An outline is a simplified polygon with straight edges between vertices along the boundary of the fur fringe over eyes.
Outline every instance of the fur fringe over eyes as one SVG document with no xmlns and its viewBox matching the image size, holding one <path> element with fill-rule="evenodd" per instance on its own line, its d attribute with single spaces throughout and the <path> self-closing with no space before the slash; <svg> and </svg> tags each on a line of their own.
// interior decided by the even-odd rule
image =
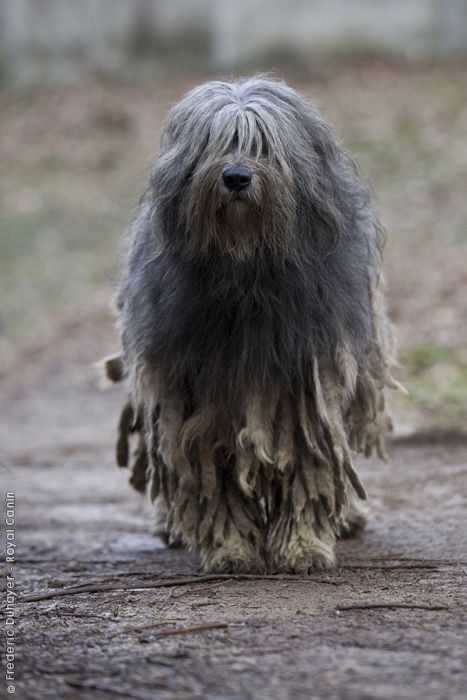
<svg viewBox="0 0 467 700">
<path fill-rule="evenodd" d="M 129 433 L 139 432 L 132 482 L 140 490 L 149 484 L 151 496 L 163 510 L 169 536 L 201 551 L 206 569 L 255 571 L 268 568 L 301 572 L 332 564 L 334 538 L 363 517 L 355 499 L 367 497 L 353 466 L 351 451 L 384 455 L 382 437 L 391 424 L 385 408 L 385 387 L 395 387 L 391 329 L 385 312 L 380 268 L 383 234 L 372 209 L 368 190 L 325 119 L 309 102 L 282 82 L 254 77 L 243 81 L 208 83 L 192 90 L 170 113 L 146 193 L 128 238 L 128 251 L 117 300 L 123 349 L 123 359 L 111 358 L 107 366 L 110 378 L 128 377 L 132 400 L 123 411 L 119 429 L 118 464 L 129 463 Z M 241 166 L 251 179 L 244 191 L 232 191 L 225 185 L 225 169 Z"/>
</svg>

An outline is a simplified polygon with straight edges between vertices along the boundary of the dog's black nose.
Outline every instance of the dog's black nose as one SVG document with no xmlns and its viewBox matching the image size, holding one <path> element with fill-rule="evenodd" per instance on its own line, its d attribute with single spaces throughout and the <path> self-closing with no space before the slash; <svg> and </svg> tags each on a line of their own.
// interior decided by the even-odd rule
<svg viewBox="0 0 467 700">
<path fill-rule="evenodd" d="M 238 192 L 247 189 L 250 184 L 252 177 L 251 171 L 245 165 L 237 165 L 225 169 L 222 174 L 223 182 L 228 189 L 233 192 Z"/>
</svg>

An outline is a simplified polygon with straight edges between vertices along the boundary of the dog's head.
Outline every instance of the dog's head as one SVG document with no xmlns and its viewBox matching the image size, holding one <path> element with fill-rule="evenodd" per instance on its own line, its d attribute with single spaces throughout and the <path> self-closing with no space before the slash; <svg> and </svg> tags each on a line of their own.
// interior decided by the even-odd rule
<svg viewBox="0 0 467 700">
<path fill-rule="evenodd" d="M 325 252 L 332 247 L 340 233 L 355 174 L 350 160 L 340 147 L 329 125 L 316 108 L 298 93 L 280 81 L 257 77 L 235 82 L 209 82 L 190 91 L 170 112 L 162 138 L 161 149 L 154 166 L 149 191 L 164 244 L 182 246 L 185 250 L 200 253 L 211 250 L 220 250 L 238 258 L 250 257 L 255 250 L 266 249 L 276 256 L 292 256 L 302 249 L 297 243 L 312 238 L 315 252 Z M 355 208 L 353 201 L 348 209 Z"/>
</svg>

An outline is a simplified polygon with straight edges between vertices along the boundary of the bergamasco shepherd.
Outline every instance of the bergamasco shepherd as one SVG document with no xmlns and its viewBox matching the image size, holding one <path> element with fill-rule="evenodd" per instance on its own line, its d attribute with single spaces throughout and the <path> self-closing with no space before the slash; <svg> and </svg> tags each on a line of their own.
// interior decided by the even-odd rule
<svg viewBox="0 0 467 700">
<path fill-rule="evenodd" d="M 385 312 L 381 263 L 384 235 L 373 210 L 369 190 L 323 116 L 309 101 L 281 81 L 255 77 L 246 80 L 209 82 L 190 91 L 170 112 L 146 190 L 130 230 L 117 301 L 123 354 L 107 360 L 107 373 L 113 380 L 127 379 L 131 397 L 120 419 L 117 459 L 121 466 L 130 462 L 129 435 L 137 432 L 131 480 L 136 489 L 148 489 L 156 508 L 157 530 L 169 540 L 199 551 L 206 571 L 227 572 L 306 572 L 333 565 L 335 538 L 352 533 L 365 523 L 365 490 L 353 466 L 352 452 L 384 454 L 382 436 L 391 426 L 385 405 L 385 388 L 398 386 L 391 373 L 394 364 L 391 329 Z"/>
</svg>

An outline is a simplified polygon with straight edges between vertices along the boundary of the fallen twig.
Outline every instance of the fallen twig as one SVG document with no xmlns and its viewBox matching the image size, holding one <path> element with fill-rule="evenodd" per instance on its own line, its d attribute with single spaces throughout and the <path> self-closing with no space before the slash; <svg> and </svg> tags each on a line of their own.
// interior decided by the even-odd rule
<svg viewBox="0 0 467 700">
<path fill-rule="evenodd" d="M 205 623 L 193 625 L 185 627 L 168 629 L 161 630 L 154 635 L 158 637 L 169 636 L 190 633 L 194 633 L 213 629 L 217 629 L 228 628 L 228 624 L 220 622 L 214 622 L 210 623 Z"/>
<path fill-rule="evenodd" d="M 422 569 L 437 570 L 440 568 L 436 565 L 430 564 L 410 564 L 408 565 L 344 565 L 340 568 L 343 570 L 374 570 L 379 571 L 392 570 L 396 570 L 400 571 L 403 570 Z"/>
<path fill-rule="evenodd" d="M 401 603 L 393 602 L 391 603 L 361 603 L 342 605 L 337 605 L 334 610 L 339 611 L 363 610 L 374 609 L 418 609 L 431 611 L 448 610 L 451 608 L 445 605 L 433 605 L 421 604 Z"/>
<path fill-rule="evenodd" d="M 205 591 L 209 591 L 215 588 L 226 584 L 234 580 L 232 577 L 231 577 L 218 581 L 216 581 L 209 583 L 205 586 L 200 586 L 196 588 L 196 592 L 199 593 Z M 180 598 L 187 593 L 183 591 L 176 595 L 172 594 L 173 599 L 176 600 Z"/>
<path fill-rule="evenodd" d="M 328 584 L 335 585 L 334 581 L 309 577 L 303 577 L 290 575 L 230 574 L 206 574 L 192 577 L 160 580 L 153 582 L 142 582 L 125 585 L 121 583 L 109 583 L 83 584 L 58 590 L 23 596 L 20 602 L 36 602 L 69 595 L 75 595 L 85 593 L 95 593 L 115 591 L 136 591 L 144 589 L 154 589 L 203 583 L 207 581 L 222 581 L 227 582 L 231 581 L 254 580 L 287 581 L 306 583 Z"/>
<path fill-rule="evenodd" d="M 138 627 L 127 627 L 118 631 L 113 634 L 108 636 L 107 638 L 110 639 L 117 637 L 123 634 L 129 634 L 135 632 L 143 632 L 156 627 L 163 625 L 170 624 L 174 624 L 178 620 L 170 619 L 162 620 L 149 624 Z"/>
<path fill-rule="evenodd" d="M 131 698 L 135 700 L 149 700 L 154 697 L 153 695 L 143 694 L 130 690 L 125 690 L 109 684 L 96 681 L 81 681 L 68 678 L 65 678 L 65 681 L 70 687 L 89 690 L 97 690 L 103 692 L 111 693 L 112 696 L 118 697 Z"/>
</svg>

